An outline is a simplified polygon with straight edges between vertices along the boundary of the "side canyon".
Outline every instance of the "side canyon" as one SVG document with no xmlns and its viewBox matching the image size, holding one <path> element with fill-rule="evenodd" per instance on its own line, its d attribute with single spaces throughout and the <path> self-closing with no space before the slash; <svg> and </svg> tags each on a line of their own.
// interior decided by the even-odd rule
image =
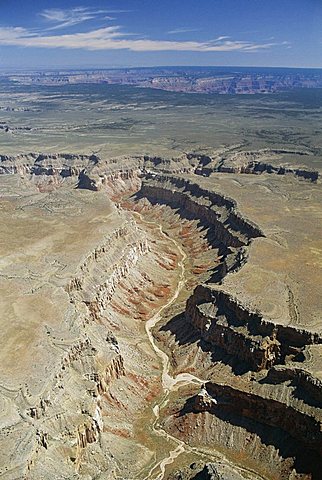
<svg viewBox="0 0 322 480">
<path fill-rule="evenodd" d="M 0 157 L 1 208 L 3 227 L 1 246 L 1 305 L 0 478 L 4 480 L 76 479 L 93 480 L 139 479 L 166 480 L 207 479 L 319 480 L 322 469 L 322 307 L 320 285 L 322 262 L 322 207 L 320 171 L 300 164 L 298 158 L 311 156 L 309 149 L 239 151 L 236 145 L 227 146 L 206 155 L 193 152 L 172 158 L 142 155 L 108 158 L 92 155 L 34 153 Z"/>
</svg>

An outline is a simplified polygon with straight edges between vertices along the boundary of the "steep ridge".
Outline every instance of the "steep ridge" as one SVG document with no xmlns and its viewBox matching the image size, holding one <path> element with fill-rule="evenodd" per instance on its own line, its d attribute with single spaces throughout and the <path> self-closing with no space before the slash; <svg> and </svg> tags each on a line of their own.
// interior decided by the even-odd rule
<svg viewBox="0 0 322 480">
<path fill-rule="evenodd" d="M 133 225 L 126 223 L 113 233 L 85 259 L 84 263 L 80 265 L 78 274 L 65 286 L 75 311 L 70 315 L 68 327 L 77 340 L 68 343 L 55 340 L 56 348 L 62 352 L 59 370 L 50 374 L 54 377 L 46 381 L 47 385 L 38 401 L 28 395 L 18 400 L 18 408 L 23 419 L 23 429 L 28 429 L 29 443 L 18 442 L 19 460 L 20 464 L 17 471 L 29 478 L 55 478 L 62 474 L 69 476 L 74 475 L 75 469 L 80 475 L 87 471 L 93 475 L 103 469 L 114 468 L 111 456 L 106 454 L 101 444 L 104 426 L 104 397 L 108 395 L 113 382 L 125 375 L 124 359 L 111 326 L 102 316 L 106 306 L 113 296 L 121 279 L 131 275 L 141 256 L 149 252 L 146 236 Z M 13 440 L 18 433 L 12 428 L 8 430 Z M 13 474 L 4 464 L 3 468 L 8 471 L 8 475 Z M 94 457 L 89 453 L 89 448 L 96 453 Z M 52 337 L 51 329 L 48 329 L 48 337 Z M 125 246 L 130 238 L 132 243 Z M 105 282 L 100 283 L 103 277 Z"/>
<path fill-rule="evenodd" d="M 44 260 L 33 253 L 34 232 L 27 233 L 24 260 L 32 272 L 38 268 L 40 274 L 28 273 L 22 280 L 28 287 L 28 301 L 36 303 L 31 313 L 36 316 L 41 304 L 42 296 L 47 294 L 49 305 L 55 305 L 56 311 L 51 322 L 48 308 L 40 317 L 35 342 L 26 335 L 22 339 L 31 343 L 28 347 L 31 365 L 20 352 L 17 362 L 25 362 L 19 374 L 25 383 L 21 388 L 14 375 L 10 381 L 3 379 L 0 387 L 1 421 L 0 440 L 2 447 L 0 472 L 4 479 L 21 478 L 31 479 L 73 477 L 93 478 L 103 472 L 103 478 L 127 477 L 145 467 L 155 455 L 154 435 L 141 441 L 147 419 L 145 410 L 159 393 L 159 366 L 145 333 L 144 322 L 165 303 L 176 285 L 178 254 L 173 249 L 172 244 L 152 226 L 146 228 L 121 209 L 113 207 L 103 193 L 95 194 L 62 188 L 50 193 L 35 193 L 37 217 L 44 218 L 46 236 L 35 220 L 36 231 L 45 248 Z M 82 235 L 88 236 L 93 229 L 94 246 L 84 238 L 84 244 L 92 247 L 79 255 L 77 245 L 82 244 Z M 46 291 L 42 285 L 41 272 L 48 265 L 52 265 L 54 273 L 48 281 L 45 277 Z M 68 216 L 61 230 L 68 235 L 61 240 L 56 223 L 64 212 Z M 16 282 L 9 252 L 9 273 L 3 275 L 8 282 Z M 40 376 L 36 368 L 40 350 L 46 375 Z M 76 268 L 61 264 L 55 259 L 56 251 L 61 262 L 70 260 L 70 255 Z M 23 209 L 18 208 L 19 223 L 24 216 Z M 25 328 L 34 326 L 27 316 Z M 36 245 L 36 252 L 42 251 L 40 240 Z M 126 449 L 133 452 L 124 459 L 123 454 Z M 51 242 L 54 247 L 53 254 L 49 249 Z M 85 207 L 88 203 L 93 206 L 87 211 Z M 57 263 L 60 276 L 56 277 Z M 22 291 L 23 302 L 27 298 Z"/>
<path fill-rule="evenodd" d="M 156 176 L 152 174 L 147 176 L 145 181 L 143 181 L 141 189 L 136 196 L 137 201 L 145 197 L 152 205 L 159 204 L 167 205 L 178 211 L 179 217 L 197 221 L 199 225 L 207 230 L 207 238 L 210 245 L 218 250 L 221 261 L 213 273 L 212 281 L 219 281 L 228 273 L 240 268 L 246 260 L 246 247 L 252 239 L 265 235 L 258 228 L 249 221 L 244 219 L 238 214 L 235 202 L 230 198 L 202 189 L 196 184 L 178 177 Z"/>
<path fill-rule="evenodd" d="M 290 174 L 309 180 L 313 182 L 317 181 L 319 174 L 317 171 L 310 171 L 300 168 L 293 168 L 286 166 L 275 166 L 271 164 L 257 161 L 249 161 L 246 165 L 238 167 L 232 167 L 221 165 L 216 171 L 226 173 L 254 174 L 268 173 L 269 174 L 285 175 Z"/>
<path fill-rule="evenodd" d="M 66 287 L 66 283 L 83 254 L 109 231 L 110 227 L 102 228 L 92 234 L 87 227 L 87 222 L 101 220 L 114 214 L 112 205 L 100 196 L 94 204 L 88 194 L 80 196 L 61 190 L 50 195 L 33 193 L 36 200 L 37 220 L 28 217 L 29 222 L 20 233 L 18 241 L 24 244 L 24 263 L 21 268 L 18 256 L 13 255 L 18 246 L 12 241 L 9 256 L 4 255 L 1 287 L 4 293 L 3 304 L 10 324 L 4 330 L 4 336 L 8 329 L 14 343 L 16 330 L 21 340 L 12 346 L 5 338 L 2 343 L 3 363 L 11 353 L 16 357 L 13 365 L 8 361 L 2 373 L 0 391 L 1 405 L 7 407 L 1 414 L 1 452 L 0 471 L 2 478 L 59 478 L 62 474 L 70 478 L 87 465 L 93 473 L 103 466 L 108 467 L 110 462 L 103 453 L 99 443 L 103 427 L 101 404 L 103 395 L 107 394 L 113 382 L 124 375 L 124 362 L 116 339 L 108 325 L 96 324 L 90 320 L 89 312 L 74 300 Z M 10 220 L 15 221 L 20 225 L 24 218 L 25 198 L 17 195 L 10 205 Z M 102 249 L 94 248 L 89 260 L 82 265 L 88 269 Z M 96 461 L 92 462 L 87 457 L 89 444 L 96 452 Z M 11 290 L 15 284 L 17 287 L 14 301 L 5 289 Z M 21 274 L 26 266 L 30 269 L 25 278 Z M 115 218 L 115 223 L 121 225 L 127 221 Z M 124 228 L 118 229 L 125 239 Z M 25 305 L 24 309 L 19 308 L 21 301 Z M 6 310 L 6 296 L 10 306 Z M 9 223 L 8 236 L 12 232 Z M 15 307 L 11 313 L 11 301 Z M 36 245 L 37 256 L 33 254 Z M 78 213 L 75 219 L 75 209 Z"/>
<path fill-rule="evenodd" d="M 213 172 L 232 173 L 247 173 L 258 174 L 265 173 L 281 175 L 290 174 L 315 182 L 319 179 L 319 172 L 303 166 L 295 167 L 288 164 L 281 163 L 280 157 L 294 157 L 313 156 L 312 152 L 305 150 L 273 149 L 262 149 L 254 151 L 247 151 L 241 150 L 241 145 L 223 147 L 210 155 L 194 152 L 183 153 L 179 156 L 166 158 L 150 155 L 123 156 L 105 159 L 96 154 L 91 155 L 67 153 L 57 153 L 49 154 L 37 153 L 21 154 L 16 156 L 0 155 L 0 174 L 11 174 L 28 175 L 34 180 L 45 182 L 56 180 L 57 184 L 63 180 L 77 182 L 79 187 L 88 189 L 97 190 L 108 185 L 111 180 L 125 180 L 129 177 L 139 176 L 151 173 L 174 174 L 194 172 L 199 175 L 209 176 Z M 269 160 L 274 159 L 274 164 Z M 136 184 L 137 190 L 140 186 Z"/>
<path fill-rule="evenodd" d="M 314 182 L 318 180 L 319 176 L 319 172 L 308 168 L 304 166 L 295 167 L 292 163 L 284 163 L 286 159 L 298 158 L 314 155 L 311 151 L 300 149 L 262 149 L 254 151 L 246 151 L 242 150 L 235 152 L 234 149 L 222 149 L 212 156 L 199 156 L 200 162 L 194 173 L 201 175 L 208 176 L 215 172 L 224 173 L 251 174 L 262 174 L 264 173 L 282 175 L 290 175 Z M 281 157 L 285 159 L 281 162 Z"/>
<path fill-rule="evenodd" d="M 205 341 L 216 346 L 237 357 L 248 365 L 252 371 L 258 371 L 270 368 L 279 363 L 285 363 L 285 360 L 291 361 L 291 359 L 302 358 L 302 352 L 307 345 L 322 344 L 322 336 L 316 333 L 296 328 L 292 326 L 277 325 L 268 319 L 264 319 L 259 312 L 253 312 L 236 299 L 221 290 L 217 291 L 205 286 L 199 285 L 189 299 L 186 308 L 186 318 L 189 323 L 199 330 L 202 337 Z"/>
<path fill-rule="evenodd" d="M 322 345 L 322 336 L 315 333 L 290 326 L 277 325 L 264 318 L 257 312 L 253 312 L 239 301 L 222 291 L 209 286 L 199 286 L 187 302 L 186 319 L 199 333 L 209 350 L 218 349 L 235 360 L 247 370 L 254 373 L 252 384 L 239 389 L 234 384 L 233 375 L 227 383 L 238 397 L 238 390 L 241 401 L 254 395 L 254 402 L 260 402 L 261 397 L 266 407 L 242 407 L 240 402 L 238 407 L 244 416 L 249 417 L 269 425 L 279 426 L 296 438 L 301 435 L 301 442 L 320 453 L 322 445 L 321 426 L 322 414 L 320 406 L 320 381 L 302 368 L 305 350 L 311 345 Z M 225 390 L 225 385 L 219 384 L 212 389 L 215 384 L 211 379 L 207 392 L 212 392 L 219 406 L 218 396 L 229 397 L 230 389 Z M 264 418 L 272 400 L 271 408 L 277 411 Z M 285 388 L 288 384 L 290 388 Z M 213 401 L 210 406 L 214 406 Z"/>
<path fill-rule="evenodd" d="M 263 233 L 253 224 L 239 215 L 234 200 L 214 192 L 210 192 L 199 187 L 198 183 L 192 183 L 188 180 L 172 177 L 148 175 L 147 180 L 153 180 L 143 183 L 141 190 L 138 194 L 138 198 L 142 197 L 153 198 L 153 191 L 159 187 L 155 194 L 156 201 L 168 203 L 180 208 L 188 214 L 215 227 L 218 240 L 221 240 L 230 246 L 235 247 L 248 244 L 250 239 L 254 237 L 263 236 Z"/>
<path fill-rule="evenodd" d="M 43 154 L 32 153 L 28 154 L 22 154 L 15 157 L 4 155 L 0 156 L 0 174 L 41 175 L 52 176 L 57 175 L 64 177 L 78 176 L 83 168 L 92 166 L 98 163 L 98 158 L 94 155 L 89 156 L 85 155 L 71 154 Z"/>
<path fill-rule="evenodd" d="M 40 420 L 36 419 L 38 409 L 30 411 L 35 421 L 41 421 L 41 451 L 35 450 L 35 459 L 28 464 L 30 478 L 38 478 L 50 468 L 50 463 L 56 452 L 62 452 L 55 462 L 55 472 L 70 472 L 74 469 L 82 476 L 89 475 L 94 476 L 101 471 L 110 471 L 111 478 L 115 478 L 115 472 L 124 470 L 124 476 L 130 467 L 133 473 L 152 453 L 145 449 L 138 453 L 142 447 L 136 446 L 132 457 L 121 465 L 109 444 L 111 437 L 117 446 L 123 436 L 130 439 L 137 434 L 132 431 L 141 411 L 146 408 L 146 399 L 150 396 L 152 400 L 156 394 L 156 372 L 151 375 L 149 363 L 154 362 L 152 354 L 146 354 L 144 343 L 142 349 L 132 346 L 130 339 L 140 338 L 139 330 L 144 329 L 135 322 L 143 320 L 160 305 L 171 291 L 168 282 L 173 282 L 175 274 L 172 264 L 177 261 L 172 252 L 164 251 L 162 245 L 157 246 L 162 253 L 163 263 L 161 267 L 158 252 L 149 240 L 149 236 L 129 218 L 125 225 L 115 230 L 104 242 L 88 255 L 66 288 L 78 317 L 77 321 L 86 335 L 86 340 L 79 348 L 73 347 L 67 358 L 62 361 L 62 372 L 58 377 L 59 396 L 51 395 L 51 401 Z M 63 417 L 57 417 L 57 422 L 51 418 L 58 404 L 69 406 Z M 108 345 L 111 359 L 109 364 L 103 353 L 102 343 Z M 123 386 L 113 390 L 113 382 L 120 380 Z M 142 371 L 142 360 L 146 365 L 146 371 Z M 66 465 L 66 452 L 70 460 Z M 84 378 L 86 387 L 84 391 Z"/>
<path fill-rule="evenodd" d="M 42 461 L 50 465 L 50 460 L 59 449 L 51 441 L 73 425 L 73 434 L 57 442 L 67 448 L 71 466 L 80 473 L 94 475 L 99 468 L 120 468 L 99 452 L 94 462 L 88 451 L 88 445 L 100 448 L 104 437 L 104 416 L 110 404 L 106 402 L 113 379 L 120 379 L 128 373 L 126 362 L 114 333 L 129 327 L 124 318 L 147 320 L 160 300 L 160 288 L 164 299 L 170 291 L 174 280 L 177 257 L 163 242 L 153 229 L 142 228 L 134 211 L 145 213 L 148 219 L 155 215 L 166 226 L 165 231 L 175 236 L 191 257 L 196 254 L 194 247 L 198 246 L 198 263 L 186 269 L 195 280 L 187 279 L 186 290 L 164 315 L 164 319 L 154 333 L 160 344 L 172 359 L 174 372 L 192 368 L 197 375 L 207 379 L 205 389 L 197 392 L 195 386 L 187 387 L 171 397 L 169 404 L 161 413 L 164 429 L 188 444 L 202 447 L 208 443 L 215 449 L 221 449 L 235 462 L 249 465 L 251 454 L 256 461 L 250 466 L 268 479 L 316 479 L 321 466 L 321 381 L 309 371 L 307 358 L 321 351 L 322 337 L 312 330 L 277 324 L 226 292 L 220 285 L 226 276 L 241 269 L 246 263 L 252 242 L 265 236 L 261 229 L 239 213 L 235 201 L 225 195 L 206 189 L 184 177 L 185 168 L 191 173 L 197 164 L 192 161 L 189 167 L 180 161 L 170 176 L 153 171 L 161 163 L 158 158 L 139 157 L 134 168 L 129 168 L 127 158 L 121 166 L 116 161 L 103 163 L 81 159 L 82 169 L 78 165 L 68 176 L 64 167 L 58 175 L 73 178 L 79 189 L 104 190 L 115 201 L 121 216 L 124 208 L 130 211 L 126 226 L 116 230 L 88 256 L 66 288 L 86 333 L 80 342 L 72 346 L 62 367 L 57 386 L 67 397 L 66 404 L 77 403 L 75 384 L 70 392 L 64 378 L 71 365 L 91 382 L 91 399 L 82 405 L 80 417 L 56 422 L 51 420 L 54 411 L 46 395 L 37 405 L 29 407 L 28 416 L 35 422 L 42 421 L 42 427 L 37 429 L 37 447 L 34 454 L 37 459 L 40 448 Z M 110 349 L 109 360 L 102 363 L 110 365 L 101 369 L 96 341 L 105 337 Z M 36 171 L 16 168 L 1 173 L 27 173 L 33 176 L 53 176 L 52 164 Z M 32 460 L 27 468 L 38 477 L 39 462 Z M 241 454 L 246 442 L 252 445 L 248 453 Z M 66 447 L 71 438 L 76 439 L 76 445 Z M 197 282 L 201 283 L 191 295 L 191 289 Z M 115 410 L 118 400 L 112 395 Z M 137 389 L 131 398 L 140 396 Z M 131 375 L 139 375 L 140 367 Z M 125 435 L 131 435 L 128 425 Z M 106 337 L 107 324 L 111 330 Z M 58 395 L 54 403 L 63 398 Z"/>
<path fill-rule="evenodd" d="M 189 365 L 188 358 L 194 367 L 192 371 L 204 378 L 207 370 L 209 381 L 206 385 L 208 398 L 198 395 L 186 399 L 185 405 L 177 400 L 173 409 L 167 408 L 163 415 L 165 428 L 172 436 L 182 432 L 178 437 L 197 446 L 196 437 L 203 444 L 207 444 L 213 434 L 213 428 L 206 428 L 207 418 L 198 425 L 198 416 L 205 411 L 210 416 L 219 429 L 216 417 L 220 418 L 227 409 L 233 412 L 234 418 L 225 417 L 220 436 L 214 435 L 212 443 L 216 449 L 227 443 L 237 425 L 242 425 L 244 439 L 248 430 L 252 430 L 258 458 L 265 453 L 266 445 L 260 440 L 264 426 L 275 429 L 270 440 L 274 450 L 276 478 L 318 478 L 321 466 L 321 448 L 322 442 L 321 427 L 322 415 L 319 389 L 322 382 L 308 371 L 309 365 L 304 361 L 311 346 L 318 348 L 322 343 L 322 337 L 315 332 L 293 326 L 279 325 L 264 317 L 257 311 L 252 311 L 238 300 L 214 284 L 219 282 L 229 273 L 241 267 L 240 258 L 247 259 L 246 249 L 252 238 L 263 236 L 261 230 L 250 222 L 239 217 L 235 203 L 230 199 L 206 190 L 186 179 L 156 175 L 148 175 L 136 197 L 139 202 L 146 197 L 153 206 L 166 205 L 175 210 L 182 218 L 195 219 L 208 228 L 208 236 L 217 247 L 235 249 L 235 260 L 232 268 L 223 268 L 220 276 L 212 276 L 209 281 L 213 284 L 198 286 L 188 300 L 184 314 L 169 315 L 156 335 L 173 358 L 173 364 L 176 372 L 184 371 Z M 278 454 L 281 441 L 287 434 L 289 449 Z M 224 362 L 230 368 L 216 368 L 217 362 Z M 232 443 L 228 449 L 231 455 L 235 448 Z M 270 460 L 265 464 L 268 472 L 271 465 Z M 194 344 L 196 360 L 193 359 L 192 348 Z M 196 438 L 188 434 L 191 430 L 195 432 Z M 237 371 L 247 373 L 242 378 Z M 162 331 L 170 332 L 170 336 L 165 336 Z M 200 349 L 208 354 L 197 353 Z M 219 376 L 221 383 L 214 381 Z"/>
</svg>

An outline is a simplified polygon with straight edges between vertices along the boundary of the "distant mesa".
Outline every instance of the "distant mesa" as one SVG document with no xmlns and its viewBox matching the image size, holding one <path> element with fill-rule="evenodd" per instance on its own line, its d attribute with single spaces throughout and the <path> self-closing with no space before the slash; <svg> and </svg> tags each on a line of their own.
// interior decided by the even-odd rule
<svg viewBox="0 0 322 480">
<path fill-rule="evenodd" d="M 269 68 L 263 69 L 234 67 L 230 69 L 226 67 L 208 68 L 170 67 L 166 68 L 132 69 L 77 71 L 21 73 L 7 76 L 12 81 L 26 85 L 56 85 L 89 84 L 102 84 L 128 85 L 185 93 L 224 94 L 267 94 L 297 88 L 322 88 L 322 74 L 320 70 L 278 69 Z"/>
</svg>

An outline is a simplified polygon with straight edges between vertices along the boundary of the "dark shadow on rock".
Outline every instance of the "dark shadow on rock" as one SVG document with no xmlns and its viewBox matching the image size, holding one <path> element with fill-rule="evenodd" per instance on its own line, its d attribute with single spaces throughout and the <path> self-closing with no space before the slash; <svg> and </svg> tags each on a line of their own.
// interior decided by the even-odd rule
<svg viewBox="0 0 322 480">
<path fill-rule="evenodd" d="M 238 414 L 232 408 L 238 408 L 238 405 L 225 402 L 225 398 L 218 398 L 218 404 L 213 407 L 210 413 L 231 425 L 245 429 L 248 433 L 256 434 L 264 445 L 268 446 L 273 445 L 279 452 L 280 456 L 284 459 L 292 459 L 294 462 L 294 467 L 297 473 L 312 475 L 312 480 L 321 480 L 322 464 L 322 458 L 317 451 L 307 447 L 297 439 L 295 439 L 285 431 L 280 428 L 258 422 L 250 418 Z M 177 416 L 184 416 L 188 414 L 200 415 L 203 412 L 198 412 L 195 407 L 196 397 L 190 397 L 185 404 Z"/>
<path fill-rule="evenodd" d="M 287 376 L 279 378 L 274 374 L 274 370 L 268 371 L 267 376 L 258 381 L 260 384 L 279 385 L 283 383 L 287 382 L 289 387 L 293 387 L 292 396 L 312 407 L 321 408 L 321 399 L 316 398 L 307 391 L 303 386 L 299 385 L 297 377 L 293 378 L 288 378 Z"/>
<path fill-rule="evenodd" d="M 214 346 L 200 338 L 200 333 L 194 326 L 187 322 L 184 312 L 169 320 L 165 325 L 161 327 L 160 331 L 171 333 L 174 337 L 179 346 L 191 345 L 194 343 L 204 352 L 211 354 L 211 360 L 214 364 L 220 362 L 230 366 L 235 375 L 242 375 L 252 370 L 249 365 L 233 356 L 226 353 L 222 348 Z"/>
</svg>

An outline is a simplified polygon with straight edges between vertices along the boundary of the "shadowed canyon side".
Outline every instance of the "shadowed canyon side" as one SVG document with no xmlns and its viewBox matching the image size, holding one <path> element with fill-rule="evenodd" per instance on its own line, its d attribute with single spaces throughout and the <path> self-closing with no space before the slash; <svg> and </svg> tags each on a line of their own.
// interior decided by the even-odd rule
<svg viewBox="0 0 322 480">
<path fill-rule="evenodd" d="M 310 361 L 310 352 L 315 352 L 315 359 L 320 355 L 322 339 L 321 329 L 315 330 L 307 319 L 294 318 L 294 299 L 288 294 L 287 317 L 277 322 L 268 317 L 264 318 L 259 309 L 251 310 L 231 293 L 225 292 L 224 274 L 240 271 L 235 262 L 233 269 L 225 268 L 221 277 L 211 277 L 208 286 L 199 286 L 188 300 L 185 310 L 166 321 L 157 334 L 171 353 L 175 373 L 193 364 L 193 373 L 203 378 L 208 377 L 205 394 L 196 393 L 183 404 L 175 397 L 174 407 L 165 409 L 163 427 L 173 435 L 181 431 L 180 439 L 199 448 L 203 443 L 206 449 L 210 444 L 216 449 L 242 454 L 244 462 L 269 478 L 269 468 L 274 478 L 307 478 L 318 478 L 321 470 L 321 424 L 320 367 Z M 234 213 L 228 215 L 218 211 L 218 206 L 232 206 L 231 200 L 203 189 L 188 180 L 159 177 L 154 176 L 152 180 L 143 183 L 139 196 L 147 198 L 154 203 L 166 204 L 178 209 L 180 213 L 214 226 L 218 235 L 217 241 L 224 243 L 226 247 L 249 244 L 249 238 L 264 236 L 260 230 Z M 248 457 L 244 450 L 246 439 L 251 431 L 251 437 L 247 439 L 257 445 L 258 453 L 252 451 Z M 240 427 L 241 452 L 235 443 L 230 443 L 234 430 L 231 426 Z M 258 460 L 252 463 L 252 458 L 268 458 L 274 450 L 274 463 L 265 462 L 259 467 Z M 216 224 L 218 217 L 223 221 L 225 234 Z M 281 448 L 286 441 L 289 448 Z M 309 329 L 303 328 L 307 320 Z M 265 291 L 260 291 L 261 296 L 266 296 Z M 239 250 L 239 259 L 244 257 Z M 316 296 L 319 289 L 315 286 Z"/>
<path fill-rule="evenodd" d="M 175 158 L 140 156 L 104 160 L 95 155 L 23 155 L 16 157 L 1 156 L 0 177 L 3 187 L 3 210 L 8 222 L 3 250 L 3 292 L 19 291 L 19 297 L 1 305 L 10 324 L 10 334 L 20 349 L 16 366 L 12 364 L 17 352 L 5 338 L 1 356 L 9 369 L 0 390 L 2 410 L 0 442 L 9 454 L 1 454 L 1 474 L 4 479 L 70 478 L 99 479 L 135 478 L 168 479 L 212 478 L 318 480 L 322 467 L 322 385 L 321 368 L 322 328 L 320 322 L 322 310 L 318 280 L 321 267 L 321 225 L 316 220 L 322 214 L 319 172 L 302 167 L 281 164 L 278 155 L 310 155 L 309 151 L 234 151 L 227 147 L 208 156 L 192 152 Z M 17 240 L 16 231 L 22 223 L 25 229 Z M 28 343 L 19 336 L 23 324 Z M 309 195 L 310 209 L 304 203 Z"/>
</svg>

